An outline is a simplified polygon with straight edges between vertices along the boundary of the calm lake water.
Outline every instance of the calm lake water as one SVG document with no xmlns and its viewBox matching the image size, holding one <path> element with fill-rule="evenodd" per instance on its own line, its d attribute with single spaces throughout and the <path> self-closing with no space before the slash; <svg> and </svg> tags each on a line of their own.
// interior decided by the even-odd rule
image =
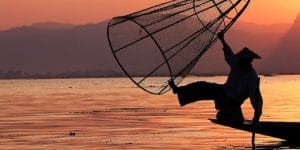
<svg viewBox="0 0 300 150">
<path fill-rule="evenodd" d="M 213 101 L 198 102 L 182 108 L 178 104 L 176 96 L 169 92 L 165 95 L 157 96 L 146 93 L 138 88 L 127 78 L 100 78 L 98 79 L 62 79 L 40 80 L 0 80 L 0 149 L 124 149 L 251 149 L 251 134 L 211 123 L 207 118 L 214 118 L 215 114 Z M 261 88 L 264 100 L 264 108 L 262 120 L 267 121 L 287 121 L 300 122 L 300 75 L 295 75 L 285 76 L 261 77 Z M 292 148 L 282 144 L 282 140 L 257 134 L 256 142 L 259 149 L 280 148 Z M 227 77 L 187 77 L 182 84 L 200 80 L 223 83 Z M 249 100 L 243 106 L 244 116 L 251 120 L 253 112 Z"/>
</svg>

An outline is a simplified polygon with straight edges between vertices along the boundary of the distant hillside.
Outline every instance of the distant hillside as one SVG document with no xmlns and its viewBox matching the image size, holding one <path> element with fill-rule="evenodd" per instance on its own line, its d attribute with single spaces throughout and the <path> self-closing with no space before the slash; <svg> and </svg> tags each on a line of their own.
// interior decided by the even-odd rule
<svg viewBox="0 0 300 150">
<path fill-rule="evenodd" d="M 18 70 L 30 73 L 39 73 L 43 74 L 48 73 L 57 73 L 77 71 L 83 71 L 96 70 L 104 74 L 108 72 L 120 71 L 114 60 L 112 59 L 112 55 L 108 47 L 106 36 L 106 26 L 107 22 L 101 22 L 103 23 L 75 26 L 54 23 L 42 24 L 36 24 L 32 26 L 24 26 L 6 31 L 0 32 L 0 70 L 4 71 L 13 70 Z"/>
<path fill-rule="evenodd" d="M 293 25 L 287 33 L 283 37 L 277 45 L 277 46 L 272 54 L 268 59 L 265 67 L 265 69 L 266 67 L 268 72 L 277 73 L 300 73 L 300 58 L 299 60 L 300 52 L 300 45 L 299 41 L 300 37 L 300 14 L 299 14 Z"/>
<path fill-rule="evenodd" d="M 0 72 L 17 71 L 26 72 L 30 74 L 44 74 L 74 72 L 96 72 L 103 75 L 110 75 L 123 74 L 113 57 L 107 41 L 106 32 L 107 20 L 101 23 L 76 26 L 67 24 L 49 23 L 40 23 L 29 26 L 25 26 L 5 31 L 0 31 Z M 260 26 L 241 22 L 237 24 L 225 35 L 228 42 L 236 52 L 246 46 L 252 49 L 261 55 L 264 59 L 254 63 L 260 72 L 264 72 L 271 67 L 264 65 L 267 61 L 272 64 L 272 72 L 289 72 L 297 70 L 298 63 L 297 58 L 289 59 L 295 67 L 285 67 L 285 70 L 281 70 L 282 67 L 276 67 L 278 62 L 284 65 L 282 58 L 289 57 L 292 52 L 297 56 L 299 49 L 298 39 L 300 34 L 299 29 L 299 17 L 286 35 L 285 31 L 289 29 L 288 25 L 280 25 Z M 217 43 L 212 49 L 208 51 L 192 71 L 193 74 L 210 73 L 226 73 L 228 69 L 223 57 L 220 43 Z M 165 38 L 171 35 L 168 33 Z M 129 57 L 128 60 L 134 59 Z M 287 63 L 283 66 L 291 64 Z"/>
<path fill-rule="evenodd" d="M 49 30 L 61 30 L 70 29 L 74 29 L 75 27 L 74 25 L 70 24 L 52 23 L 54 22 L 42 22 L 33 24 L 32 25 L 31 27 L 36 29 Z"/>
</svg>

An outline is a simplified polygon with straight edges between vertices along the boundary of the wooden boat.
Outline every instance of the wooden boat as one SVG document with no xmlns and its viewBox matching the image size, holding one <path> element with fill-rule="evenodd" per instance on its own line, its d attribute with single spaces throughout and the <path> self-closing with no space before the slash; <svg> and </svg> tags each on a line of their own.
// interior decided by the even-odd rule
<svg viewBox="0 0 300 150">
<path fill-rule="evenodd" d="M 300 145 L 300 122 L 285 122 L 265 121 L 261 121 L 259 126 L 256 130 L 256 133 L 269 136 L 278 138 L 286 140 L 287 142 L 291 144 L 295 144 Z M 235 125 L 223 123 L 219 121 L 216 119 L 208 119 L 212 122 L 221 125 L 245 131 L 252 132 L 252 121 L 248 120 L 244 121 L 245 122 L 241 125 Z"/>
</svg>

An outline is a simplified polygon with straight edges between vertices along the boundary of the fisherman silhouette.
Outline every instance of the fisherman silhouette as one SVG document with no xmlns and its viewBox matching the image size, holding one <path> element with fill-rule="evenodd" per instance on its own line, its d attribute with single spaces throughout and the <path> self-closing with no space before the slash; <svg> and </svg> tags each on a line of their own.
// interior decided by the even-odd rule
<svg viewBox="0 0 300 150">
<path fill-rule="evenodd" d="M 224 32 L 222 31 L 218 33 L 218 36 L 223 45 L 223 49 L 226 62 L 227 62 L 231 69 L 226 82 L 223 84 L 211 83 L 203 81 L 196 82 L 189 84 L 185 86 L 177 87 L 171 79 L 169 82 L 169 84 L 172 89 L 174 94 L 177 94 L 179 101 L 180 105 L 182 106 L 201 100 L 214 100 L 217 112 L 216 116 L 217 120 L 224 123 L 233 124 L 239 125 L 243 123 L 244 119 L 241 108 L 241 106 L 247 98 L 251 97 L 250 98 L 251 103 L 254 109 L 254 115 L 253 120 L 254 126 L 258 125 L 260 117 L 262 113 L 262 109 L 263 101 L 259 87 L 260 79 L 251 64 L 254 59 L 261 59 L 261 57 L 246 47 L 236 54 L 234 54 L 231 48 L 226 42 L 224 38 Z"/>
</svg>

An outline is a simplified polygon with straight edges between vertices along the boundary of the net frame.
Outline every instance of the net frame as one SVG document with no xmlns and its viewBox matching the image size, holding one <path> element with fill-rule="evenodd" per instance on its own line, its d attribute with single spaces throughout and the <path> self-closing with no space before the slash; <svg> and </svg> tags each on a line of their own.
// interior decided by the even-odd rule
<svg viewBox="0 0 300 150">
<path fill-rule="evenodd" d="M 110 47 L 117 62 L 126 75 L 139 87 L 148 93 L 155 94 L 159 95 L 165 93 L 169 90 L 168 81 L 170 79 L 174 80 L 176 84 L 179 84 L 181 81 L 190 71 L 202 56 L 218 39 L 216 33 L 222 29 L 225 33 L 234 24 L 250 3 L 250 0 L 172 0 L 128 15 L 113 18 L 108 24 L 107 29 L 107 35 Z M 199 22 L 203 27 L 180 42 L 174 45 L 173 48 L 183 43 L 183 49 L 191 42 L 200 36 L 205 32 L 210 32 L 214 35 L 210 39 L 202 48 L 201 46 L 202 51 L 198 54 L 178 72 L 178 71 L 174 73 L 170 64 L 170 59 L 176 55 L 176 53 L 169 57 L 165 56 L 167 51 L 172 50 L 172 47 L 166 50 L 163 49 L 157 38 L 152 36 L 183 21 L 194 15 L 196 16 Z M 128 47 L 137 43 L 147 38 L 150 38 L 154 43 L 157 47 L 163 57 L 164 61 L 161 65 L 159 65 L 149 73 L 143 76 L 142 80 L 136 80 L 137 75 L 135 75 L 129 72 L 121 61 L 117 54 L 118 53 L 124 50 Z M 147 34 L 143 36 L 136 40 L 126 44 L 121 47 L 117 48 L 114 47 L 114 43 L 111 31 L 113 27 L 124 23 L 127 22 L 131 22 L 135 24 L 140 28 Z M 187 16 L 172 23 L 162 27 L 152 32 L 146 28 L 152 25 L 157 24 L 171 17 L 173 17 L 187 10 L 181 10 L 177 12 L 168 14 L 167 16 L 157 19 L 157 21 L 155 17 L 153 22 L 147 23 L 139 22 L 139 18 L 155 13 L 159 13 L 171 10 L 175 8 L 181 7 L 188 4 L 192 4 L 193 8 L 187 8 L 188 10 L 193 9 L 195 14 Z M 168 79 L 163 82 L 157 91 L 149 90 L 149 88 L 141 84 L 162 66 L 164 65 L 168 66 L 167 67 L 170 74 L 166 75 Z M 201 5 L 203 5 L 207 3 L 213 3 L 214 5 L 210 7 L 215 7 L 219 11 L 220 15 L 213 20 L 207 23 L 203 22 L 199 15 L 200 13 L 205 11 L 210 8 L 198 11 L 197 8 Z M 219 5 L 226 2 L 232 4 L 229 8 L 224 11 L 223 12 Z M 215 31 L 210 31 L 211 27 L 219 22 L 221 22 Z M 234 17 L 229 17 L 230 12 L 235 12 Z M 204 3 L 196 4 L 199 2 L 203 2 Z M 188 40 L 190 40 L 186 43 L 184 43 Z M 237 7 L 241 7 L 238 9 Z"/>
</svg>

